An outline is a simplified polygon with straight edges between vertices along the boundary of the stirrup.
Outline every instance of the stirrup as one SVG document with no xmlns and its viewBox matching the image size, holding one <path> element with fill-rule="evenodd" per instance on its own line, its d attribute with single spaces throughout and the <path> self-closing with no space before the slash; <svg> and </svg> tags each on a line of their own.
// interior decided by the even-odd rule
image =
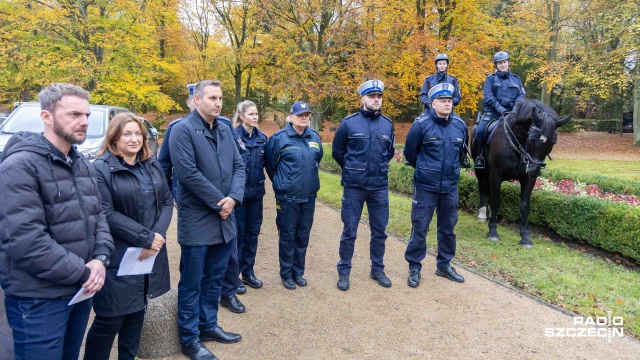
<svg viewBox="0 0 640 360">
<path fill-rule="evenodd" d="M 483 170 L 485 167 L 485 161 L 483 157 L 481 155 L 474 160 L 474 169 L 481 170 Z"/>
</svg>

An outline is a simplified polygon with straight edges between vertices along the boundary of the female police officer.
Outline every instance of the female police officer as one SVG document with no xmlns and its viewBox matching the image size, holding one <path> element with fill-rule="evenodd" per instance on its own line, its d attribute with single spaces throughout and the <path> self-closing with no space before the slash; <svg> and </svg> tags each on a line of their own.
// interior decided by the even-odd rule
<svg viewBox="0 0 640 360">
<path fill-rule="evenodd" d="M 494 56 L 493 60 L 496 68 L 496 72 L 488 76 L 484 84 L 483 95 L 483 101 L 484 105 L 482 118 L 476 129 L 476 140 L 482 149 L 486 127 L 490 121 L 504 115 L 512 110 L 517 102 L 523 100 L 525 96 L 525 91 L 522 82 L 518 76 L 510 72 L 509 67 L 509 54 L 504 51 L 499 51 Z M 485 162 L 482 153 L 475 160 L 475 169 L 484 169 Z"/>
<path fill-rule="evenodd" d="M 301 100 L 293 104 L 290 110 L 290 121 L 285 128 L 278 131 L 270 137 L 267 143 L 266 168 L 267 173 L 272 181 L 276 199 L 276 222 L 279 232 L 279 250 L 280 274 L 285 288 L 292 290 L 299 286 L 307 286 L 307 281 L 303 278 L 305 267 L 305 259 L 314 215 L 316 194 L 320 187 L 318 172 L 318 167 L 323 154 L 321 140 L 317 132 L 309 127 L 311 112 L 308 105 Z"/>
</svg>

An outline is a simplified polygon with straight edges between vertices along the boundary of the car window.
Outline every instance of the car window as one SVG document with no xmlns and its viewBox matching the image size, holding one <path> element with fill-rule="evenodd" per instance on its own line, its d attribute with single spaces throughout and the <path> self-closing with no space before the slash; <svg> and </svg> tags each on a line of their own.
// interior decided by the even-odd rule
<svg viewBox="0 0 640 360">
<path fill-rule="evenodd" d="M 11 134 L 21 131 L 28 131 L 38 133 L 44 132 L 44 123 L 40 116 L 41 109 L 37 106 L 22 106 L 14 111 L 11 116 L 6 122 L 2 128 L 2 133 Z M 89 126 L 87 130 L 87 138 L 98 138 L 104 135 L 104 111 L 95 109 L 91 109 L 91 114 L 89 118 Z"/>
</svg>

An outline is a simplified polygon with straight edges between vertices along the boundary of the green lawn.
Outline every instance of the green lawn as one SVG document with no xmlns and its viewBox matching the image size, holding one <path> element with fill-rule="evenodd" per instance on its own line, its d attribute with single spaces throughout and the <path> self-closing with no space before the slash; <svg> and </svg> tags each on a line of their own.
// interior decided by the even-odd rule
<svg viewBox="0 0 640 360">
<path fill-rule="evenodd" d="M 460 264 L 503 281 L 538 297 L 584 316 L 603 316 L 607 310 L 611 310 L 614 316 L 622 316 L 624 320 L 625 333 L 637 336 L 640 332 L 640 273 L 606 261 L 586 255 L 581 252 L 533 235 L 534 249 L 526 250 L 517 244 L 520 239 L 517 229 L 499 226 L 501 241 L 495 243 L 486 239 L 487 225 L 476 220 L 475 216 L 461 211 L 456 229 L 457 237 L 457 254 L 454 260 Z M 390 194 L 390 218 L 387 231 L 407 242 L 411 229 L 410 217 L 411 199 L 402 195 Z M 321 188 L 318 194 L 320 200 L 334 207 L 340 207 L 342 190 L 338 175 L 320 172 Z M 435 249 L 435 217 L 427 239 L 429 249 Z M 362 219 L 368 219 L 363 213 Z"/>
<path fill-rule="evenodd" d="M 547 169 L 583 174 L 599 175 L 633 181 L 640 181 L 640 161 L 630 161 L 618 160 L 614 161 L 608 160 L 588 160 L 566 159 L 555 159 L 547 162 Z"/>
</svg>

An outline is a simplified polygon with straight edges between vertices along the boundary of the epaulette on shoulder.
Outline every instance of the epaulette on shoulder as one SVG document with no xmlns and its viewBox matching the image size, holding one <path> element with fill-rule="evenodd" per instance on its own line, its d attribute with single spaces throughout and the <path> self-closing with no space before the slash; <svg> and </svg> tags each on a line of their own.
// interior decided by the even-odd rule
<svg viewBox="0 0 640 360">
<path fill-rule="evenodd" d="M 181 117 L 174 120 L 170 122 L 170 125 L 169 123 L 168 128 L 173 126 L 178 123 L 182 121 L 186 116 L 185 117 Z"/>
<path fill-rule="evenodd" d="M 226 124 L 231 125 L 231 120 L 223 116 L 218 116 L 216 119 L 219 121 L 220 121 L 224 123 L 228 123 Z"/>
<path fill-rule="evenodd" d="M 422 123 L 428 119 L 430 118 L 430 114 L 425 114 L 423 113 L 417 117 L 414 121 L 415 124 L 415 122 L 419 123 Z"/>
<path fill-rule="evenodd" d="M 315 129 L 311 127 L 309 127 L 310 130 L 314 132 L 318 135 L 319 135 L 318 131 Z"/>
<path fill-rule="evenodd" d="M 284 128 L 277 130 L 273 135 L 272 133 L 272 137 L 275 136 L 276 136 L 282 133 L 286 132 L 286 128 Z"/>
<path fill-rule="evenodd" d="M 466 127 L 467 125 L 462 118 L 458 115 L 454 113 L 452 113 L 453 117 L 452 115 L 452 120 L 457 121 L 458 121 L 464 125 Z"/>
<path fill-rule="evenodd" d="M 447 74 L 447 76 L 449 76 L 454 79 L 457 80 L 457 77 L 456 77 L 452 75 Z"/>
<path fill-rule="evenodd" d="M 389 118 L 384 115 L 381 114 L 380 117 L 384 119 L 385 119 L 391 123 L 393 123 L 393 121 Z"/>
<path fill-rule="evenodd" d="M 356 117 L 358 114 L 359 116 L 359 112 L 358 112 L 348 115 L 344 118 L 343 119 L 342 121 L 348 120 L 348 119 Z"/>
<path fill-rule="evenodd" d="M 511 73 L 511 75 L 519 79 L 521 79 L 517 74 Z"/>
</svg>

